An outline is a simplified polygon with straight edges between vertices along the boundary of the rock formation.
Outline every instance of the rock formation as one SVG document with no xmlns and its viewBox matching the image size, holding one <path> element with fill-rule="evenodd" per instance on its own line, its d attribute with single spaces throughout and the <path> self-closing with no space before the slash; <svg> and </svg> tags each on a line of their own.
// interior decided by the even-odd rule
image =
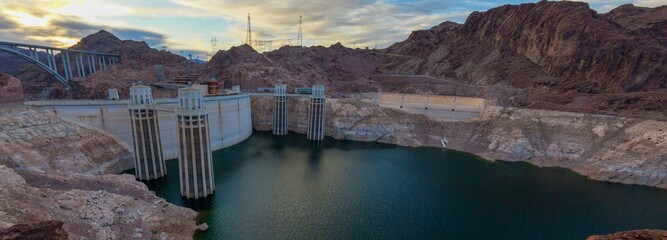
<svg viewBox="0 0 667 240">
<path fill-rule="evenodd" d="M 508 88 L 507 94 L 488 94 L 488 98 L 501 105 L 510 106 L 666 119 L 665 85 L 667 60 L 665 23 L 665 8 L 641 8 L 625 5 L 606 14 L 597 14 L 584 3 L 572 2 L 542 2 L 517 5 L 507 5 L 491 9 L 486 12 L 473 12 L 463 25 L 443 24 L 428 30 L 415 32 L 405 41 L 397 43 L 387 49 L 388 53 L 396 53 L 389 63 L 392 72 L 405 75 L 424 74 L 441 78 L 447 78 L 472 84 Z"/>
<path fill-rule="evenodd" d="M 8 74 L 0 72 L 0 104 L 5 103 L 9 103 L 22 102 L 24 98 L 22 86 L 20 80 Z"/>
<path fill-rule="evenodd" d="M 375 73 L 379 73 L 381 55 L 378 51 L 353 49 L 346 48 L 339 43 L 328 47 L 317 46 L 311 47 L 302 47 L 286 46 L 274 51 L 261 54 L 257 52 L 249 46 L 245 45 L 218 52 L 213 56 L 207 65 L 204 76 L 214 77 L 220 81 L 222 86 L 229 88 L 234 85 L 240 85 L 245 89 L 253 89 L 260 87 L 272 86 L 279 82 L 284 82 L 291 87 L 309 87 L 315 84 L 324 84 L 328 86 L 357 85 L 363 83 L 361 77 Z"/>
<path fill-rule="evenodd" d="M 20 105 L 13 105 L 0 108 L 0 175 L 0 229 L 10 228 L 0 231 L 0 239 L 19 237 L 42 239 L 39 234 L 51 233 L 55 240 L 62 229 L 72 239 L 191 239 L 197 228 L 194 218 L 198 215 L 193 210 L 173 205 L 158 197 L 132 175 L 114 175 L 133 168 L 132 156 L 127 147 L 119 140 L 104 132 L 61 119 L 53 112 Z M 62 221 L 57 224 L 43 221 Z"/>
<path fill-rule="evenodd" d="M 398 91 L 410 93 L 451 94 L 452 83 L 464 84 L 470 88 L 455 91 L 458 96 L 484 96 L 497 105 L 577 112 L 618 115 L 638 118 L 667 119 L 667 81 L 667 26 L 666 7 L 644 8 L 624 5 L 605 14 L 599 14 L 589 8 L 586 3 L 542 1 L 517 5 L 507 5 L 471 14 L 464 24 L 444 22 L 430 29 L 415 31 L 405 40 L 382 50 L 349 49 L 336 44 L 328 48 L 318 47 L 304 48 L 286 47 L 259 55 L 246 46 L 246 50 L 234 49 L 219 52 L 207 66 L 207 72 L 225 81 L 225 85 L 241 84 L 245 88 L 252 89 L 258 86 L 269 86 L 283 80 L 291 87 L 324 84 L 333 92 Z"/>
<path fill-rule="evenodd" d="M 597 235 L 588 237 L 587 240 L 656 240 L 667 239 L 667 231 L 661 230 L 652 230 L 647 229 L 643 230 L 634 230 L 621 232 L 605 235 Z"/>
<path fill-rule="evenodd" d="M 43 221 L 55 220 L 64 222 L 62 227 L 72 239 L 191 239 L 196 229 L 195 221 L 196 211 L 170 204 L 157 197 L 143 184 L 136 181 L 132 175 L 105 175 L 99 176 L 75 174 L 70 176 L 60 176 L 19 170 L 19 174 L 4 165 L 0 165 L 0 189 L 4 189 L 0 197 L 0 228 L 22 228 L 14 224 L 32 224 Z"/>
<path fill-rule="evenodd" d="M 69 239 L 69 235 L 67 233 L 63 228 L 63 222 L 55 220 L 48 220 L 50 221 L 45 221 L 21 224 L 17 224 L 9 228 L 0 231 L 0 239 L 12 239 L 57 240 L 65 240 Z"/>
<path fill-rule="evenodd" d="M 653 186 L 667 189 L 667 122 L 588 114 L 538 110 L 490 107 L 484 111 L 482 117 L 459 122 L 443 122 L 420 115 L 379 107 L 374 104 L 352 100 L 327 99 L 326 114 L 326 135 L 338 139 L 361 141 L 374 141 L 416 147 L 422 146 L 441 147 L 440 139 L 446 138 L 450 142 L 446 148 L 473 153 L 490 160 L 523 161 L 540 166 L 561 167 L 568 168 L 596 180 Z M 272 114 L 272 97 L 253 97 L 252 101 L 253 127 L 258 130 L 267 131 L 271 129 Z M 308 105 L 306 99 L 289 99 L 289 130 L 304 134 L 307 128 L 306 121 Z"/>
<path fill-rule="evenodd" d="M 83 126 L 61 119 L 52 111 L 26 107 L 21 105 L 14 107 L 3 107 L 0 111 L 0 158 L 0 164 L 17 169 L 30 169 L 53 173 L 86 173 L 90 174 L 113 173 L 119 173 L 133 168 L 132 154 L 120 140 L 98 129 Z"/>
</svg>

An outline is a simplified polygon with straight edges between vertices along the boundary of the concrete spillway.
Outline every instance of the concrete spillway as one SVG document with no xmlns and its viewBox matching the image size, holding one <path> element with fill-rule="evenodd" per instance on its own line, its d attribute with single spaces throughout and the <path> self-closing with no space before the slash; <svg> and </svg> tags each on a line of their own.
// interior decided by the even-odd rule
<svg viewBox="0 0 667 240">
<path fill-rule="evenodd" d="M 186 88 L 182 88 L 178 90 L 180 106 L 176 111 L 179 132 L 178 136 L 179 142 L 179 173 L 181 196 L 188 198 L 194 198 L 205 197 L 212 194 L 214 190 L 213 178 L 212 159 L 209 130 L 208 124 L 209 120 L 208 114 L 203 103 L 203 92 L 199 89 L 190 87 Z"/>
<path fill-rule="evenodd" d="M 286 84 L 280 84 L 275 86 L 274 106 L 273 111 L 273 126 L 272 130 L 274 135 L 286 135 L 288 131 L 288 115 L 287 102 L 288 98 L 286 94 Z"/>
<path fill-rule="evenodd" d="M 117 137 L 134 151 L 133 147 L 131 120 L 128 111 L 128 100 L 52 100 L 48 101 L 41 101 L 27 102 L 24 104 L 54 110 L 61 118 L 103 130 Z M 203 102 L 205 110 L 209 116 L 210 145 L 213 151 L 236 144 L 248 138 L 252 133 L 250 94 L 239 94 L 237 95 L 204 97 Z M 159 133 L 161 137 L 162 150 L 164 159 L 178 159 L 178 134 L 177 119 L 173 111 L 178 107 L 179 99 L 153 99 L 154 104 L 172 112 L 160 111 L 156 112 L 159 122 Z"/>
<path fill-rule="evenodd" d="M 163 156 L 159 125 L 158 115 L 156 111 L 148 108 L 153 102 L 150 87 L 139 85 L 130 88 L 130 102 L 128 106 L 130 118 L 130 122 L 133 138 L 133 147 L 135 171 L 136 178 L 142 180 L 151 180 L 166 176 L 165 161 Z"/>
</svg>

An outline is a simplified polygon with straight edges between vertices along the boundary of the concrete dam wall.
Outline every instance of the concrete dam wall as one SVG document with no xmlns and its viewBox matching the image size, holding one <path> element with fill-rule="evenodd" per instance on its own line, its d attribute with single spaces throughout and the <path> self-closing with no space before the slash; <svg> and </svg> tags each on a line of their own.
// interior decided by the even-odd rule
<svg viewBox="0 0 667 240">
<path fill-rule="evenodd" d="M 119 138 L 132 149 L 133 143 L 131 126 L 127 100 L 52 100 L 48 101 L 41 101 L 25 102 L 26 105 L 37 106 L 54 111 L 62 118 L 75 122 L 104 130 Z M 209 116 L 209 125 L 212 150 L 218 150 L 238 143 L 248 138 L 252 133 L 252 128 L 250 98 L 250 94 L 240 94 L 238 95 L 204 97 L 204 104 Z M 178 99 L 156 99 L 155 101 L 164 111 L 159 111 L 158 118 L 164 157 L 170 159 L 178 158 L 178 133 L 176 116 L 172 111 L 178 107 Z"/>
</svg>

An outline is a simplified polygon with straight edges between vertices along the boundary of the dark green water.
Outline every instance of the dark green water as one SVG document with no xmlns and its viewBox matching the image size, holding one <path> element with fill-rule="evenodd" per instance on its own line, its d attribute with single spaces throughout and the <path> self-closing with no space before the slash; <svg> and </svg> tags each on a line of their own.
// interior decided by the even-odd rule
<svg viewBox="0 0 667 240">
<path fill-rule="evenodd" d="M 491 162 L 463 153 L 434 148 L 408 148 L 383 144 L 340 141 L 329 138 L 319 145 L 314 145 L 303 136 L 292 133 L 286 137 L 276 137 L 264 132 L 255 132 L 251 138 L 240 144 L 214 153 L 216 191 L 214 196 L 202 201 L 186 201 L 180 197 L 177 161 L 167 161 L 168 176 L 162 180 L 147 182 L 148 186 L 160 196 L 175 204 L 193 208 L 203 213 L 201 220 L 211 226 L 206 233 L 195 236 L 200 239 L 583 239 L 589 235 L 641 228 L 667 228 L 667 191 L 653 188 L 592 181 L 567 170 L 551 168 L 539 168 L 523 163 Z"/>
</svg>

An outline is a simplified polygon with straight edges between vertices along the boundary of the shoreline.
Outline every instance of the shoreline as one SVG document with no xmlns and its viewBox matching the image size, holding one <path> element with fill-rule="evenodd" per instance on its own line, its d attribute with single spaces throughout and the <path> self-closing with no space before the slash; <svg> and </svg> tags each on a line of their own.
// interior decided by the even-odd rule
<svg viewBox="0 0 667 240">
<path fill-rule="evenodd" d="M 638 119 L 604 115 L 542 110 L 507 108 L 490 108 L 485 110 L 479 118 L 456 122 L 443 122 L 421 115 L 408 113 L 393 109 L 379 107 L 372 104 L 336 99 L 327 99 L 325 131 L 325 135 L 339 140 L 370 141 L 412 147 L 432 147 L 441 148 L 440 139 L 446 137 L 450 142 L 447 149 L 469 153 L 489 161 L 526 162 L 539 167 L 557 167 L 569 169 L 592 180 L 649 186 L 667 189 L 667 122 L 654 120 Z M 253 130 L 270 131 L 272 124 L 272 98 L 252 97 Z M 298 120 L 306 119 L 308 106 L 307 101 L 290 98 L 288 106 L 289 113 L 288 130 L 305 135 L 307 125 Z"/>
<path fill-rule="evenodd" d="M 413 148 L 417 149 L 420 148 L 429 148 L 455 152 L 464 154 L 477 159 L 490 163 L 513 163 L 526 164 L 532 167 L 548 169 L 555 169 L 565 171 L 587 179 L 587 180 L 611 184 L 619 184 L 629 186 L 645 187 L 659 190 L 660 191 L 667 191 L 667 188 L 632 183 L 612 182 L 614 181 L 597 180 L 585 175 L 579 173 L 572 169 L 561 166 L 543 166 L 537 165 L 527 161 L 515 161 L 499 159 L 489 159 L 471 152 L 464 151 L 453 149 L 434 146 L 414 146 L 402 145 L 391 143 L 382 142 L 376 141 L 364 141 L 345 139 L 337 139 L 330 136 L 325 136 L 325 142 L 327 137 L 339 141 L 364 142 L 372 142 L 394 146 L 400 147 Z M 271 130 L 266 130 L 252 129 L 255 131 L 266 133 L 271 133 Z M 307 135 L 293 131 L 288 131 L 288 133 L 297 134 L 304 137 Z M 224 149 L 216 150 L 217 151 L 221 151 Z"/>
</svg>

